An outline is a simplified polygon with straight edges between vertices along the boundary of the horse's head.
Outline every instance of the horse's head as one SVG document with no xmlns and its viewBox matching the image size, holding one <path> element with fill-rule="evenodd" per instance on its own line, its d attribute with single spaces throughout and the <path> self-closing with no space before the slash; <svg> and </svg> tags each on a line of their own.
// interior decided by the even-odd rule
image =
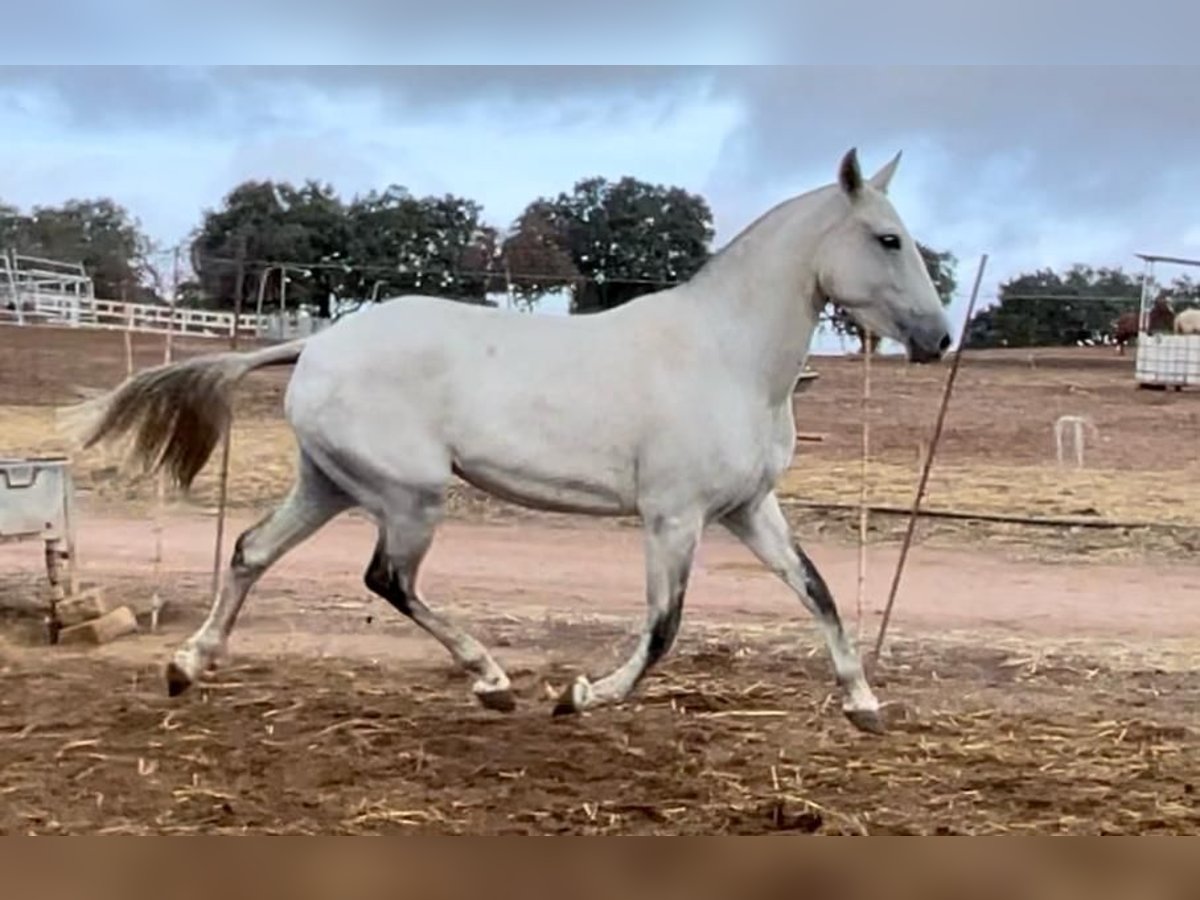
<svg viewBox="0 0 1200 900">
<path fill-rule="evenodd" d="M 899 154 L 870 179 L 863 178 L 854 148 L 841 161 L 838 182 L 846 204 L 846 214 L 825 236 L 818 254 L 818 279 L 822 291 L 833 303 L 844 308 L 862 329 L 905 343 L 911 360 L 922 363 L 938 360 L 951 344 L 946 314 L 917 246 L 886 194 L 899 161 Z"/>
<path fill-rule="evenodd" d="M 1148 315 L 1147 329 L 1152 332 L 1163 331 L 1169 331 L 1173 329 L 1176 314 L 1173 303 L 1168 292 L 1164 290 L 1159 293 L 1152 305 Z"/>
</svg>

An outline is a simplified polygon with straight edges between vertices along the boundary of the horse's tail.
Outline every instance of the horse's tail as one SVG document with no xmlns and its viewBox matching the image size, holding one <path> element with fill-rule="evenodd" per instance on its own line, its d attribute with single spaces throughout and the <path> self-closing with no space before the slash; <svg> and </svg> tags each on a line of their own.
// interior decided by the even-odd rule
<svg viewBox="0 0 1200 900">
<path fill-rule="evenodd" d="M 150 368 L 131 377 L 110 392 L 64 412 L 63 424 L 86 447 L 133 432 L 132 457 L 150 472 L 165 467 L 176 484 L 188 489 L 231 423 L 235 384 L 248 372 L 262 367 L 291 364 L 300 357 L 305 339 L 249 352 L 223 352 Z"/>
</svg>

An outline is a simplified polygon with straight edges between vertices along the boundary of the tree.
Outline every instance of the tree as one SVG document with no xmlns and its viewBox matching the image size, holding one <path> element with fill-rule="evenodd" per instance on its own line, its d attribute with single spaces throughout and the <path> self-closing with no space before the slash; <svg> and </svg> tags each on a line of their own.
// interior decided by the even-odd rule
<svg viewBox="0 0 1200 900">
<path fill-rule="evenodd" d="M 190 308 L 197 309 L 204 308 L 209 305 L 201 284 L 199 280 L 193 278 L 181 281 L 178 287 L 175 303 L 179 308 Z"/>
<path fill-rule="evenodd" d="M 1000 286 L 997 304 L 976 314 L 968 327 L 968 346 L 979 347 L 1070 346 L 1082 341 L 1105 342 L 1111 338 L 1114 322 L 1122 312 L 1137 308 L 1141 292 L 1141 278 L 1127 273 L 1119 268 L 1099 268 L 1077 265 L 1062 273 L 1047 269 L 1018 275 Z"/>
<path fill-rule="evenodd" d="M 1182 309 L 1200 305 L 1200 284 L 1187 275 L 1181 275 L 1173 280 L 1166 289 L 1177 312 Z"/>
<path fill-rule="evenodd" d="M 37 206 L 27 216 L 12 206 L 0 204 L 0 249 L 14 249 L 19 253 L 82 264 L 93 281 L 96 296 L 106 299 L 151 300 L 156 298 L 147 283 L 149 243 L 138 222 L 124 208 L 107 197 L 93 200 L 71 199 L 59 206 Z"/>
<path fill-rule="evenodd" d="M 974 315 L 968 324 L 965 337 L 965 347 L 980 348 L 998 347 L 1004 345 L 1003 337 L 997 329 L 995 318 L 995 307 L 981 310 Z"/>
<path fill-rule="evenodd" d="M 265 309 L 278 306 L 282 279 L 286 276 L 288 305 L 307 304 L 325 318 L 343 301 L 363 302 L 400 293 L 420 292 L 480 303 L 485 302 L 498 242 L 495 231 L 482 222 L 480 205 L 454 196 L 415 198 L 398 185 L 344 203 L 329 186 L 310 181 L 298 188 L 287 183 L 251 182 L 236 187 L 225 199 L 220 209 L 207 212 L 192 244 L 193 267 L 212 306 L 232 307 L 239 254 L 245 259 L 244 303 L 262 287 Z"/>
<path fill-rule="evenodd" d="M 451 195 L 417 198 L 400 186 L 392 185 L 382 193 L 372 192 L 351 202 L 347 210 L 349 241 L 347 257 L 354 270 L 349 295 L 360 299 L 417 292 L 484 304 L 488 291 L 500 288 L 498 237 L 494 229 L 482 222 L 482 208 L 474 201 Z"/>
<path fill-rule="evenodd" d="M 292 268 L 286 269 L 288 306 L 306 304 L 315 307 L 320 315 L 329 315 L 330 294 L 336 296 L 346 274 L 339 263 L 349 242 L 345 207 L 330 186 L 309 181 L 299 188 L 285 182 L 249 181 L 238 186 L 225 197 L 221 209 L 208 211 L 192 242 L 192 266 L 210 304 L 219 308 L 233 308 L 239 257 L 244 260 L 243 305 L 247 312 L 262 284 L 265 307 L 278 306 L 283 274 L 270 264 L 289 264 Z M 315 262 L 320 265 L 310 269 L 304 267 Z"/>
<path fill-rule="evenodd" d="M 553 200 L 539 199 L 527 207 L 506 247 L 508 268 L 527 302 L 535 302 L 538 292 L 556 286 L 571 286 L 573 313 L 587 313 L 611 308 L 690 277 L 708 260 L 713 233 L 712 214 L 705 200 L 680 188 L 655 185 L 627 176 L 614 183 L 598 177 L 577 181 L 571 193 L 563 193 Z M 524 266 L 543 270 L 530 272 Z"/>
<path fill-rule="evenodd" d="M 21 233 L 23 216 L 18 207 L 0 201 L 0 252 L 5 252 L 19 243 Z"/>
<path fill-rule="evenodd" d="M 917 241 L 917 247 L 936 290 L 944 306 L 949 306 L 957 289 L 956 270 L 957 259 L 951 252 L 935 250 Z M 863 346 L 863 331 L 844 309 L 835 306 L 829 314 L 829 323 L 837 333 L 852 337 L 858 341 L 861 353 Z M 876 353 L 880 342 L 879 335 L 872 335 L 870 352 Z"/>
<path fill-rule="evenodd" d="M 536 201 L 523 212 L 511 234 L 504 241 L 501 248 L 501 261 L 507 283 L 511 283 L 517 303 L 530 311 L 548 291 L 575 285 L 580 279 L 580 272 L 566 249 L 567 241 L 566 229 L 559 226 L 552 207 L 544 201 Z"/>
</svg>

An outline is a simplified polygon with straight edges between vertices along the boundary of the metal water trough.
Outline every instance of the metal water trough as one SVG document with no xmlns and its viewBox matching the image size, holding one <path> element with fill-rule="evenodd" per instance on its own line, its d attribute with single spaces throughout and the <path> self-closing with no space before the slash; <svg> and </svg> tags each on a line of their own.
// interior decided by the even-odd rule
<svg viewBox="0 0 1200 900">
<path fill-rule="evenodd" d="M 47 576 L 51 589 L 47 620 L 49 642 L 56 643 L 58 630 L 57 604 L 65 595 L 62 575 L 65 562 L 69 590 L 73 595 L 77 590 L 75 567 L 74 486 L 68 459 L 61 457 L 30 457 L 26 458 L 0 458 L 0 544 L 13 542 L 39 540 L 43 542 Z"/>
</svg>

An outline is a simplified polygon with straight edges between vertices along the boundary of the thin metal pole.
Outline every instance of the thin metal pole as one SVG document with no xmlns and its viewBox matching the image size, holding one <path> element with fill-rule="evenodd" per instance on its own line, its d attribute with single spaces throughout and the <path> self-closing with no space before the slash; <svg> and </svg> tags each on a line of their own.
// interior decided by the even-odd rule
<svg viewBox="0 0 1200 900">
<path fill-rule="evenodd" d="M 861 409 L 861 459 L 860 482 L 859 533 L 858 574 L 856 600 L 856 642 L 861 644 L 864 625 L 864 608 L 867 572 L 867 543 L 869 519 L 868 475 L 869 461 L 869 434 L 870 430 L 869 405 L 871 394 L 871 361 L 872 351 L 870 330 L 863 333 L 863 351 L 864 355 Z"/>
<path fill-rule="evenodd" d="M 161 570 L 163 559 L 164 542 L 163 538 L 164 528 L 163 522 L 166 490 L 166 472 L 160 469 L 157 478 L 154 526 L 155 546 L 153 565 L 153 579 L 154 589 L 152 597 L 151 620 L 150 625 L 151 631 L 157 631 L 163 603 L 161 591 Z M 173 354 L 173 335 L 180 280 L 180 248 L 177 244 L 173 250 L 172 285 L 170 303 L 170 311 L 163 345 L 163 365 L 170 365 Z"/>
<path fill-rule="evenodd" d="M 132 377 L 134 369 L 132 336 L 133 320 L 133 306 L 128 302 L 127 289 L 123 282 L 121 290 L 125 323 L 123 335 L 126 366 L 126 378 Z"/>
<path fill-rule="evenodd" d="M 212 588 L 214 600 L 218 597 L 221 589 L 221 580 L 223 549 L 223 540 L 225 528 L 232 429 L 231 423 L 227 423 L 222 444 L 222 453 L 219 473 L 217 522 L 212 579 Z M 244 282 L 245 239 L 244 235 L 239 245 L 236 268 L 234 299 L 234 318 L 230 341 L 230 349 L 235 352 L 238 348 Z"/>
<path fill-rule="evenodd" d="M 907 528 L 878 633 L 869 664 L 872 669 L 877 665 L 890 620 L 903 571 L 912 540 L 933 461 L 942 431 L 950 397 L 965 347 L 968 331 L 988 258 L 986 253 L 981 256 L 963 324 L 959 342 L 947 376 L 933 434 L 931 438 L 911 510 Z"/>
</svg>

